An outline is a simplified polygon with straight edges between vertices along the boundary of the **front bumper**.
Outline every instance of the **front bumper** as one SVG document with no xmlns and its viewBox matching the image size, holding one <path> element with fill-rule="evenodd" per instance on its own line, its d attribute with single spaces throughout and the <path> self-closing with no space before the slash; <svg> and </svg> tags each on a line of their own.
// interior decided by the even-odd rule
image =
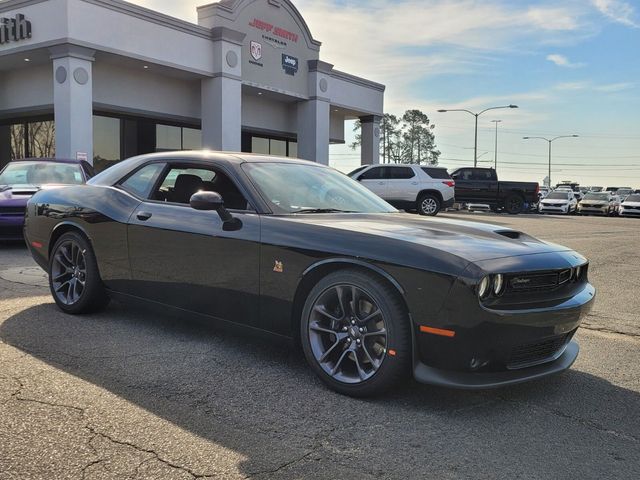
<svg viewBox="0 0 640 480">
<path fill-rule="evenodd" d="M 453 285 L 442 308 L 433 316 L 413 315 L 415 338 L 414 377 L 421 382 L 459 388 L 489 388 L 522 382 L 564 370 L 572 364 L 579 351 L 572 339 L 583 319 L 593 308 L 596 292 L 586 276 L 579 282 L 564 283 L 556 290 L 541 292 L 510 293 L 490 302 L 480 302 L 475 291 L 476 280 L 489 272 L 509 274 L 531 271 L 556 271 L 576 267 L 586 263 L 586 258 L 570 251 L 548 254 L 540 254 L 483 261 L 472 265 Z M 449 332 L 448 336 L 437 332 Z"/>
<path fill-rule="evenodd" d="M 640 216 L 640 209 L 621 208 L 619 211 L 619 215 L 622 216 Z"/>
<path fill-rule="evenodd" d="M 569 210 L 569 206 L 563 206 L 559 207 L 549 206 L 541 204 L 538 210 L 542 213 L 557 213 L 566 214 Z"/>
<path fill-rule="evenodd" d="M 447 371 L 434 368 L 421 363 L 417 364 L 414 369 L 414 376 L 416 380 L 422 383 L 451 388 L 474 390 L 496 388 L 522 383 L 543 378 L 550 375 L 560 373 L 570 368 L 577 358 L 579 351 L 578 342 L 572 341 L 566 345 L 563 352 L 555 361 L 534 366 L 519 370 L 510 370 L 484 373 Z"/>
<path fill-rule="evenodd" d="M 21 240 L 23 237 L 24 215 L 20 216 L 16 215 L 4 215 L 0 214 L 0 240 Z"/>
<path fill-rule="evenodd" d="M 606 207 L 584 207 L 580 206 L 577 211 L 581 214 L 585 214 L 608 215 L 609 213 L 609 208 L 605 206 Z"/>
</svg>

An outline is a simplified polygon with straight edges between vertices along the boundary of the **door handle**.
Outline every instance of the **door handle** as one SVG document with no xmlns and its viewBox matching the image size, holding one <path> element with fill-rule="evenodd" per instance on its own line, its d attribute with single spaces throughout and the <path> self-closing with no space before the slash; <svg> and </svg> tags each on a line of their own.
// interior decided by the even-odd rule
<svg viewBox="0 0 640 480">
<path fill-rule="evenodd" d="M 140 221 L 145 221 L 151 218 L 153 213 L 141 211 L 137 213 L 136 216 Z"/>
</svg>

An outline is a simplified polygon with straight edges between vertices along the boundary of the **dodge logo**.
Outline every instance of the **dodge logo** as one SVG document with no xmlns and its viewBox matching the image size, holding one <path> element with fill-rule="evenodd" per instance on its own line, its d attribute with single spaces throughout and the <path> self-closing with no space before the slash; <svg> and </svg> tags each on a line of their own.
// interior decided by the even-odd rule
<svg viewBox="0 0 640 480">
<path fill-rule="evenodd" d="M 262 45 L 259 43 L 251 40 L 250 45 L 250 50 L 252 58 L 257 61 L 261 59 L 262 57 Z"/>
</svg>

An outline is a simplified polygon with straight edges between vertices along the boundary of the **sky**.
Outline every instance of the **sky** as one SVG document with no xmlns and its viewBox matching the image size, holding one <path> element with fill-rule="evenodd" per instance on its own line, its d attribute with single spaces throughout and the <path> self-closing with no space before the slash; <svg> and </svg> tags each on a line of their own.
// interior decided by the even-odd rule
<svg viewBox="0 0 640 480">
<path fill-rule="evenodd" d="M 438 109 L 465 108 L 476 112 L 492 106 L 516 104 L 518 109 L 489 111 L 479 117 L 479 166 L 493 166 L 495 151 L 495 120 L 500 120 L 498 138 L 498 175 L 504 180 L 543 181 L 548 172 L 548 144 L 542 140 L 523 140 L 522 136 L 580 135 L 576 138 L 559 139 L 552 144 L 552 183 L 568 180 L 584 185 L 640 187 L 640 0 L 569 0 L 541 1 L 515 0 L 293 0 L 316 39 L 322 41 L 321 58 L 339 69 L 386 85 L 385 112 L 400 115 L 406 110 L 416 108 L 426 113 L 435 125 L 436 144 L 442 153 L 440 165 L 452 169 L 473 164 L 474 117 L 465 113 L 437 113 Z M 196 23 L 196 6 L 207 2 L 188 0 L 134 0 L 138 4 Z M 347 172 L 359 165 L 359 153 L 344 145 L 332 145 L 330 165 Z M 346 124 L 349 144 L 352 125 Z"/>
</svg>

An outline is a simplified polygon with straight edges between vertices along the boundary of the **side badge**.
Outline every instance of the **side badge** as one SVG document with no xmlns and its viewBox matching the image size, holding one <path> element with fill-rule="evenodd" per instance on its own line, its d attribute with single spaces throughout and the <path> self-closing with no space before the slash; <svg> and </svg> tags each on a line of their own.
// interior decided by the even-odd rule
<svg viewBox="0 0 640 480">
<path fill-rule="evenodd" d="M 283 273 L 284 269 L 283 262 L 281 261 L 276 260 L 275 263 L 273 270 L 274 272 L 279 273 Z"/>
</svg>

